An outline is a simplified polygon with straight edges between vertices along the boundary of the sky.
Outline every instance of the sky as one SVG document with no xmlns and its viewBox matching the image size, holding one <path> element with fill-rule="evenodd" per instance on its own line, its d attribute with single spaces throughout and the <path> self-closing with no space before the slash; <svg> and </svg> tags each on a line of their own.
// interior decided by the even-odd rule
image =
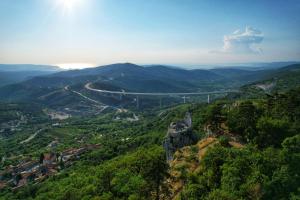
<svg viewBox="0 0 300 200">
<path fill-rule="evenodd" d="M 300 0 L 294 0 L 217 0 L 86 0 L 0 0 L 0 63 L 11 64 L 45 64 L 58 65 L 64 68 L 81 68 L 121 62 L 130 62 L 138 64 L 161 64 L 183 66 L 190 66 L 233 63 L 290 61 L 300 61 Z"/>
</svg>

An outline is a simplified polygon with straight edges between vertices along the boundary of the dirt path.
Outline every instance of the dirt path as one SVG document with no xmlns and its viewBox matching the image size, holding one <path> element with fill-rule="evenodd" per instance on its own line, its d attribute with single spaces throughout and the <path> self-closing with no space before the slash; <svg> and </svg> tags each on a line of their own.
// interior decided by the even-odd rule
<svg viewBox="0 0 300 200">
<path fill-rule="evenodd" d="M 35 133 L 31 135 L 26 139 L 20 142 L 20 144 L 27 143 L 29 142 L 36 137 L 39 133 L 43 131 L 43 129 L 39 129 L 39 130 L 35 132 Z"/>
</svg>

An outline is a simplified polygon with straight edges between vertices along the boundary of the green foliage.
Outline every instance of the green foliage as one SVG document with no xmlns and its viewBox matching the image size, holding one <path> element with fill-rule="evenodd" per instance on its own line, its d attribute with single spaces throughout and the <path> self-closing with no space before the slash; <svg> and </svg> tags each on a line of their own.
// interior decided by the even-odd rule
<svg viewBox="0 0 300 200">
<path fill-rule="evenodd" d="M 281 119 L 274 119 L 267 117 L 262 117 L 258 120 L 257 125 L 258 134 L 254 139 L 255 143 L 257 144 L 261 147 L 266 147 L 271 146 L 280 147 L 281 142 L 287 137 L 290 135 L 289 129 L 290 125 L 287 120 Z"/>
<path fill-rule="evenodd" d="M 218 139 L 221 145 L 225 147 L 229 146 L 229 138 L 228 137 L 224 135 L 225 136 L 220 136 Z"/>
<path fill-rule="evenodd" d="M 220 124 L 223 120 L 222 110 L 223 104 L 219 102 L 218 102 L 209 106 L 206 111 L 206 116 L 205 120 L 212 125 L 213 128 L 215 129 L 219 128 Z"/>
<path fill-rule="evenodd" d="M 117 157 L 103 164 L 96 166 L 79 165 L 75 168 L 71 170 L 68 170 L 61 174 L 53 177 L 44 182 L 38 187 L 31 185 L 18 191 L 16 198 L 29 199 L 39 197 L 36 199 L 89 199 L 97 196 L 101 199 L 145 199 L 154 198 L 162 193 L 161 188 L 167 175 L 168 166 L 165 160 L 165 154 L 161 147 L 155 146 L 146 149 L 142 148 L 133 153 Z M 6 198 L 10 197 L 8 192 Z"/>
<path fill-rule="evenodd" d="M 199 138 L 203 137 L 203 124 L 211 124 L 217 130 L 227 125 L 230 133 L 248 143 L 241 149 L 229 147 L 229 136 L 219 136 L 219 143 L 208 149 L 203 159 L 199 161 L 200 167 L 192 173 L 187 170 L 188 162 L 198 158 L 199 149 L 195 146 L 191 146 L 191 156 L 187 157 L 185 165 L 177 166 L 177 170 L 181 172 L 181 178 L 185 186 L 178 196 L 181 200 L 207 199 L 299 199 L 299 194 L 300 133 L 300 105 L 299 101 L 300 89 L 283 94 L 275 94 L 266 99 L 231 102 L 227 100 L 219 101 L 208 106 L 203 104 L 183 105 L 161 111 L 139 113 L 141 117 L 139 122 L 113 121 L 114 113 L 82 119 L 72 119 L 63 123 L 58 127 L 51 126 L 53 121 L 34 122 L 30 124 L 21 131 L 7 137 L 0 142 L 0 155 L 9 158 L 1 163 L 3 168 L 25 157 L 31 156 L 37 160 L 41 159 L 41 153 L 49 151 L 47 145 L 52 141 L 58 139 L 59 143 L 55 150 L 59 151 L 85 144 L 101 144 L 101 148 L 92 151 L 83 155 L 79 161 L 69 168 L 61 165 L 64 169 L 59 173 L 38 184 L 30 184 L 13 193 L 6 189 L 0 191 L 1 199 L 104 199 L 110 200 L 134 199 L 158 199 L 163 196 L 169 196 L 166 180 L 169 176 L 164 152 L 161 146 L 162 137 L 166 134 L 167 127 L 171 122 L 182 118 L 187 110 L 192 111 L 193 131 L 199 134 Z M 19 144 L 31 135 L 33 127 L 46 129 L 29 143 Z M 11 178 L 4 174 L 3 178 Z"/>
<path fill-rule="evenodd" d="M 280 151 L 281 165 L 274 172 L 271 180 L 266 183 L 266 190 L 265 199 L 271 198 L 278 199 L 283 199 L 289 197 L 292 193 L 295 195 L 299 195 L 299 190 L 298 190 L 300 183 L 300 176 L 299 178 L 300 171 L 299 167 L 300 159 L 300 134 L 293 137 L 285 139 L 282 144 L 283 148 L 281 152 Z"/>
<path fill-rule="evenodd" d="M 299 89 L 290 91 L 285 94 L 275 94 L 264 100 L 247 100 L 245 101 L 216 103 L 208 108 L 205 120 L 209 124 L 213 125 L 217 130 L 223 128 L 218 125 L 225 119 L 230 133 L 241 137 L 245 141 L 251 144 L 241 149 L 232 148 L 228 148 L 228 138 L 221 136 L 219 138 L 220 145 L 214 147 L 209 150 L 201 161 L 201 170 L 185 178 L 187 183 L 180 195 L 180 199 L 296 199 L 299 197 L 300 173 L 299 167 L 300 161 L 300 138 L 299 131 L 300 87 Z"/>
<path fill-rule="evenodd" d="M 246 141 L 257 145 L 261 148 L 272 146 L 279 148 L 284 139 L 300 132 L 300 124 L 298 119 L 300 118 L 300 88 L 290 91 L 285 94 L 276 94 L 268 96 L 268 98 L 263 101 L 243 101 L 238 104 L 233 106 L 227 115 L 227 125 L 230 132 L 241 136 Z"/>
<path fill-rule="evenodd" d="M 240 134 L 247 142 L 251 141 L 256 135 L 256 122 L 258 118 L 260 113 L 259 111 L 254 105 L 251 101 L 244 101 L 246 102 L 241 102 L 237 107 L 237 108 L 232 109 L 228 114 L 227 123 L 228 127 L 231 132 Z"/>
<path fill-rule="evenodd" d="M 268 199 L 289 199 L 292 195 L 294 199 L 299 193 L 298 189 L 300 182 L 299 174 L 300 152 L 299 148 L 300 144 L 300 135 L 285 139 L 282 144 L 283 149 L 279 151 L 270 148 L 263 151 L 250 146 L 243 149 L 227 148 L 219 146 L 209 150 L 203 160 L 203 169 L 188 178 L 188 182 L 181 195 L 181 199 Z"/>
</svg>

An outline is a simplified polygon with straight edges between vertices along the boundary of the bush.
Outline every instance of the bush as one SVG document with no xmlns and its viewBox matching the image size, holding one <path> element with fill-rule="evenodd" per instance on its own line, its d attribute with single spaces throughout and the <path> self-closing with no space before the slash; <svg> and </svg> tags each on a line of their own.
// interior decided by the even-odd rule
<svg viewBox="0 0 300 200">
<path fill-rule="evenodd" d="M 224 147 L 228 147 L 229 145 L 229 137 L 225 136 L 220 136 L 218 139 L 219 143 Z"/>
</svg>

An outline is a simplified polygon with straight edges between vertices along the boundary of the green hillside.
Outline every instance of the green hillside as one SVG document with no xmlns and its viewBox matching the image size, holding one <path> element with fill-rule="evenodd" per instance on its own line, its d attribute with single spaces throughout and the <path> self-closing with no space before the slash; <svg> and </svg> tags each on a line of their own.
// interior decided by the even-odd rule
<svg viewBox="0 0 300 200">
<path fill-rule="evenodd" d="M 44 86 L 33 84 L 43 80 L 42 77 L 19 84 L 11 85 L 1 89 L 7 96 L 11 90 L 19 103 L 3 102 L 0 106 L 1 115 L 0 130 L 0 199 L 146 199 L 177 199 L 181 200 L 196 199 L 299 199 L 299 176 L 300 114 L 300 87 L 297 79 L 299 66 L 294 65 L 270 71 L 264 80 L 242 87 L 240 93 L 216 99 L 211 103 L 188 103 L 175 105 L 170 103 L 160 107 L 157 99 L 143 100 L 143 105 L 156 105 L 137 109 L 132 98 L 124 96 L 121 102 L 120 96 L 95 94 L 85 89 L 83 84 L 91 78 L 87 75 L 83 79 L 73 76 L 60 82 L 61 78 L 56 76 L 45 79 Z M 171 137 L 167 133 L 170 128 L 179 131 L 185 130 L 183 119 L 187 112 L 191 113 L 192 126 L 187 133 L 192 134 L 193 142 L 175 149 L 172 159 L 167 161 L 165 153 L 170 151 L 165 145 L 166 138 Z M 120 91 L 131 81 L 120 78 L 112 82 L 100 80 L 94 82 L 93 87 L 109 90 Z M 184 133 L 180 142 L 189 140 Z M 238 71 L 231 71 L 231 76 L 237 76 Z M 57 86 L 51 79 L 58 81 Z M 117 80 L 126 80 L 117 84 Z M 173 141 L 178 142 L 175 135 Z M 243 77 L 248 75 L 243 72 Z"/>
<path fill-rule="evenodd" d="M 77 148 L 84 144 L 99 144 L 100 148 L 85 153 L 69 167 L 61 168 L 58 173 L 38 184 L 29 184 L 12 193 L 9 188 L 1 190 L 1 199 L 152 199 L 161 198 L 194 199 L 215 199 L 219 197 L 223 199 L 294 199 L 298 197 L 299 175 L 299 119 L 299 89 L 289 91 L 279 98 L 234 101 L 228 100 L 218 101 L 208 106 L 204 104 L 192 105 L 184 105 L 166 110 L 143 113 L 136 113 L 139 117 L 139 121 L 133 122 L 127 121 L 127 115 L 122 114 L 120 119 L 116 120 L 116 114 L 109 113 L 101 117 L 81 119 L 70 119 L 61 123 L 58 127 L 45 124 L 40 124 L 45 130 L 28 143 L 18 144 L 26 136 L 20 137 L 21 132 L 12 137 L 7 138 L 5 143 L 1 144 L 1 154 L 7 157 L 3 166 L 16 163 L 30 155 L 34 159 L 38 159 L 41 153 L 52 151 L 60 152 L 71 147 Z M 188 168 L 176 168 L 182 175 L 178 177 L 183 183 L 182 189 L 172 198 L 167 180 L 172 174 L 165 160 L 165 154 L 161 145 L 168 126 L 171 122 L 181 119 L 186 111 L 191 111 L 193 118 L 193 131 L 200 139 L 205 136 L 204 127 L 209 126 L 215 136 L 220 144 L 210 148 L 199 158 L 191 156 L 185 158 L 187 163 L 192 162 L 198 163 L 200 169 L 188 172 Z M 227 144 L 232 141 L 237 141 L 242 144 L 243 148 L 235 148 Z M 52 150 L 46 146 L 54 141 L 58 141 L 58 145 Z M 192 147 L 192 152 L 197 152 L 196 148 Z"/>
<path fill-rule="evenodd" d="M 254 70 L 250 71 L 245 69 L 225 68 L 206 70 L 187 70 L 158 65 L 148 67 L 144 67 L 128 63 L 121 63 L 88 69 L 64 71 L 56 73 L 51 75 L 35 77 L 29 80 L 19 83 L 5 86 L 0 88 L 0 100 L 8 102 L 34 102 L 53 109 L 62 110 L 73 108 L 90 107 L 89 110 L 94 108 L 92 102 L 73 92 L 71 90 L 75 91 L 101 103 L 113 106 L 131 108 L 135 106 L 134 97 L 124 97 L 121 101 L 119 96 L 115 95 L 103 95 L 88 91 L 83 87 L 88 83 L 93 83 L 96 88 L 101 89 L 117 91 L 150 92 L 202 92 L 224 90 L 236 89 L 245 84 L 251 83 L 260 80 L 264 80 L 268 76 L 273 78 L 277 77 L 279 72 L 286 70 L 285 68 L 277 70 Z M 157 107 L 159 99 L 144 98 L 141 104 L 140 108 L 150 108 Z M 181 101 L 180 98 L 168 97 L 163 100 L 168 105 L 176 104 Z M 197 101 L 203 101 L 203 98 L 198 98 Z M 79 114 L 81 109 L 75 109 Z M 294 77 L 296 85 L 298 81 Z M 65 90 L 68 86 L 70 90 Z M 277 83 L 283 85 L 286 83 Z"/>
<path fill-rule="evenodd" d="M 250 84 L 245 85 L 241 87 L 241 93 L 240 95 L 246 98 L 258 98 L 263 96 L 272 94 L 285 92 L 291 89 L 294 89 L 300 86 L 300 65 L 298 64 L 294 64 L 296 65 L 292 65 L 274 70 L 270 73 L 264 76 L 265 77 L 261 80 Z"/>
</svg>

